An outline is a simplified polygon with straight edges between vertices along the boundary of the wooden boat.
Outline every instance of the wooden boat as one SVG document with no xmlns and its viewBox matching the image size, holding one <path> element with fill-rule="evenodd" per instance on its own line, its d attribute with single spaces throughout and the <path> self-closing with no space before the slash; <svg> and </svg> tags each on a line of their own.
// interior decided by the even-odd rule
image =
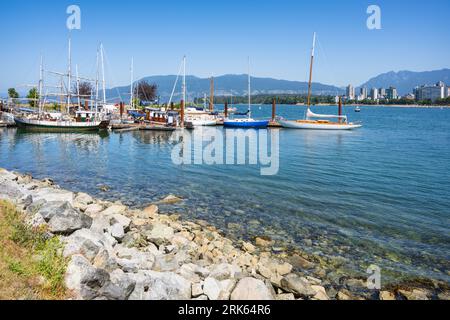
<svg viewBox="0 0 450 320">
<path fill-rule="evenodd" d="M 269 124 L 269 120 L 256 120 L 251 117 L 251 86 L 250 63 L 250 58 L 248 61 L 248 109 L 247 118 L 241 118 L 231 119 L 229 118 L 225 119 L 223 123 L 224 127 L 235 128 L 267 128 L 268 124 Z"/>
<path fill-rule="evenodd" d="M 98 112 L 99 72 L 98 73 L 99 61 L 99 55 L 97 52 L 97 79 L 93 80 L 96 84 L 95 111 L 81 110 L 80 91 L 79 85 L 80 79 L 78 75 L 78 66 L 76 69 L 76 75 L 77 93 L 72 93 L 72 71 L 71 48 L 71 40 L 69 37 L 69 48 L 68 73 L 61 73 L 46 71 L 61 77 L 61 91 L 64 88 L 63 79 L 67 77 L 67 91 L 56 95 L 66 99 L 66 111 L 54 114 L 44 111 L 46 97 L 43 93 L 44 85 L 44 74 L 43 61 L 41 57 L 40 74 L 38 89 L 38 98 L 34 100 L 38 103 L 38 111 L 30 110 L 32 112 L 23 112 L 19 115 L 14 115 L 14 121 L 20 129 L 35 131 L 68 132 L 89 131 L 97 131 L 101 129 L 107 129 L 110 121 Z M 75 117 L 70 115 L 71 101 L 71 97 L 78 97 L 78 110 Z M 103 74 L 103 105 L 106 105 L 106 92 L 104 76 L 103 51 L 103 46 L 100 45 Z"/>
<path fill-rule="evenodd" d="M 347 121 L 347 116 L 342 115 L 342 106 L 341 99 L 339 99 L 339 115 L 332 115 L 316 114 L 311 111 L 311 100 L 312 78 L 313 66 L 315 51 L 316 33 L 313 34 L 313 43 L 311 55 L 310 72 L 308 89 L 307 108 L 305 118 L 300 120 L 287 120 L 277 116 L 277 122 L 284 128 L 317 130 L 350 130 L 362 127 L 362 124 L 352 123 Z M 335 118 L 335 121 L 330 120 Z"/>
</svg>

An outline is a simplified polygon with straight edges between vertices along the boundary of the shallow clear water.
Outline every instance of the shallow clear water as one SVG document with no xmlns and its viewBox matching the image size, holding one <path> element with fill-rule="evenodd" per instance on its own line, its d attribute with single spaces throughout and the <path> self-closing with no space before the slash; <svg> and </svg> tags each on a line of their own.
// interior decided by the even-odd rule
<svg viewBox="0 0 450 320">
<path fill-rule="evenodd" d="M 38 178 L 51 177 L 62 187 L 91 193 L 100 197 L 122 201 L 133 206 L 144 206 L 172 193 L 187 199 L 182 204 L 161 209 L 179 212 L 183 217 L 208 220 L 232 236 L 248 238 L 257 235 L 268 235 L 278 241 L 278 245 L 296 247 L 317 255 L 344 257 L 344 267 L 363 274 L 368 265 L 376 264 L 387 274 L 385 280 L 398 280 L 400 275 L 433 277 L 449 281 L 450 245 L 450 109 L 429 109 L 362 107 L 362 113 L 354 113 L 352 108 L 344 108 L 351 120 L 364 122 L 364 128 L 350 132 L 326 132 L 295 130 L 279 130 L 280 144 L 280 170 L 276 176 L 261 176 L 259 166 L 242 166 L 174 165 L 171 160 L 173 142 L 169 140 L 171 133 L 153 132 L 140 132 L 97 134 L 47 134 L 23 133 L 8 129 L 0 130 L 0 166 L 8 169 L 31 173 Z M 291 106 L 279 106 L 278 114 L 287 118 L 302 118 L 305 107 Z M 271 113 L 271 106 L 254 106 L 254 118 L 269 118 Z M 317 107 L 314 111 L 326 113 L 335 112 L 335 107 Z M 101 192 L 98 185 L 107 185 L 112 189 L 107 193 Z"/>
</svg>

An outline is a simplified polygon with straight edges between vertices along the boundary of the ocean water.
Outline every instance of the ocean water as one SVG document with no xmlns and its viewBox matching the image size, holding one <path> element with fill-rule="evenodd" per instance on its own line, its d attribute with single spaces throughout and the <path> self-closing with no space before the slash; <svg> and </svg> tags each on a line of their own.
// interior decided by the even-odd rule
<svg viewBox="0 0 450 320">
<path fill-rule="evenodd" d="M 279 136 L 279 170 L 277 175 L 261 176 L 259 166 L 215 165 L 176 165 L 172 163 L 171 154 L 175 143 L 171 138 L 171 133 L 159 132 L 143 132 L 84 134 L 25 133 L 12 129 L 0 129 L 0 167 L 30 173 L 39 178 L 50 177 L 62 187 L 85 192 L 107 199 L 118 200 L 135 207 L 143 207 L 170 194 L 181 196 L 185 201 L 174 206 L 162 207 L 163 211 L 179 213 L 185 219 L 203 219 L 215 225 L 231 237 L 249 239 L 258 235 L 269 236 L 276 241 L 276 246 L 298 249 L 334 262 L 329 267 L 329 273 L 339 269 L 341 274 L 364 274 L 369 265 L 374 264 L 381 268 L 384 282 L 399 281 L 405 277 L 428 277 L 450 282 L 450 109 L 432 109 L 369 107 L 362 106 L 362 113 L 355 113 L 352 108 L 344 108 L 351 121 L 363 121 L 364 128 L 349 132 L 329 132 L 277 129 Z M 297 106 L 279 106 L 277 113 L 285 118 L 302 118 L 306 108 Z M 253 106 L 253 118 L 270 118 L 271 106 Z M 335 107 L 318 107 L 314 110 L 321 113 L 336 113 Z M 99 185 L 108 185 L 111 191 L 101 192 Z M 212 130 L 225 131 L 219 127 Z"/>
</svg>

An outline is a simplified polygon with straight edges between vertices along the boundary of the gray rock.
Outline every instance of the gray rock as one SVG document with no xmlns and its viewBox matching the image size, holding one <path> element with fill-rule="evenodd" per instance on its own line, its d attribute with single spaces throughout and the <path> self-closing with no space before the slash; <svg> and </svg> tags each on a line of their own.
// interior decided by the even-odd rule
<svg viewBox="0 0 450 320">
<path fill-rule="evenodd" d="M 102 296 L 109 300 L 127 300 L 135 288 L 136 282 L 130 275 L 126 274 L 121 270 L 114 270 L 110 275 L 110 279 L 111 281 L 101 288 L 100 293 Z"/>
<path fill-rule="evenodd" d="M 111 216 L 117 214 L 121 214 L 125 212 L 127 208 L 125 206 L 121 205 L 115 205 L 115 204 L 102 211 L 101 214 L 106 216 L 111 215 Z"/>
<path fill-rule="evenodd" d="M 36 201 L 42 199 L 46 200 L 48 202 L 69 202 L 72 206 L 74 196 L 73 192 L 68 191 L 54 188 L 41 188 L 43 189 L 38 189 L 38 190 L 33 196 L 34 200 Z"/>
<path fill-rule="evenodd" d="M 38 212 L 47 222 L 56 215 L 61 215 L 65 213 L 66 211 L 70 210 L 74 210 L 70 203 L 66 201 L 65 202 L 57 201 L 48 202 L 43 199 L 38 201 L 45 201 L 44 205 L 40 206 L 40 208 Z"/>
<path fill-rule="evenodd" d="M 142 252 L 135 248 L 129 248 L 118 245 L 114 249 L 117 258 L 115 259 L 123 271 L 128 272 L 137 272 L 141 270 L 151 270 L 154 265 L 155 259 L 154 255 L 148 252 Z"/>
<path fill-rule="evenodd" d="M 112 220 L 111 222 L 112 224 L 117 223 L 121 225 L 125 231 L 128 231 L 130 227 L 131 223 L 131 219 L 121 214 L 116 214 L 112 216 Z"/>
<path fill-rule="evenodd" d="M 241 276 L 242 272 L 241 268 L 238 266 L 225 263 L 221 263 L 223 264 L 216 265 L 212 265 L 210 268 L 211 272 L 210 271 L 210 276 L 218 280 L 223 280 L 233 278 L 237 278 Z"/>
<path fill-rule="evenodd" d="M 202 284 L 198 283 L 193 283 L 192 286 L 192 293 L 191 293 L 193 298 L 196 298 L 203 295 L 203 288 Z"/>
<path fill-rule="evenodd" d="M 28 206 L 26 210 L 27 210 L 27 214 L 33 215 L 34 214 L 38 213 L 38 212 L 47 202 L 47 201 L 43 199 L 39 199 L 41 200 L 34 201 Z"/>
<path fill-rule="evenodd" d="M 93 216 L 101 212 L 104 208 L 99 204 L 91 204 L 87 206 L 84 212 L 86 212 L 84 213 L 90 216 Z"/>
<path fill-rule="evenodd" d="M 248 277 L 239 281 L 236 287 L 231 294 L 231 300 L 273 300 L 274 298 L 272 294 L 263 281 Z"/>
<path fill-rule="evenodd" d="M 314 290 L 306 279 L 298 276 L 299 275 L 294 274 L 290 274 L 286 276 L 281 280 L 281 285 L 284 290 L 292 293 L 299 296 L 304 297 L 311 297 L 315 295 L 316 295 L 316 291 Z"/>
<path fill-rule="evenodd" d="M 172 228 L 160 223 L 157 223 L 153 225 L 151 230 L 148 230 L 144 233 L 148 240 L 159 246 L 166 244 L 170 244 L 170 241 L 174 235 L 174 231 L 173 228 Z"/>
<path fill-rule="evenodd" d="M 217 280 L 213 278 L 209 277 L 204 281 L 203 287 L 203 291 L 206 296 L 208 296 L 209 300 L 218 300 L 221 294 L 222 290 L 221 283 Z"/>
<path fill-rule="evenodd" d="M 91 300 L 101 296 L 100 290 L 106 285 L 108 285 L 110 278 L 109 274 L 104 270 L 93 267 L 86 258 L 80 255 L 74 255 L 71 260 L 67 268 L 65 279 L 65 284 L 68 289 L 73 291 L 77 299 Z"/>
<path fill-rule="evenodd" d="M 84 255 L 88 259 L 92 261 L 96 256 L 102 249 L 112 252 L 114 243 L 107 237 L 103 234 L 97 233 L 89 229 L 81 229 L 76 231 L 71 235 L 64 240 L 65 243 L 64 254 L 65 257 L 71 256 L 75 254 L 79 254 Z"/>
<path fill-rule="evenodd" d="M 125 232 L 123 227 L 121 224 L 117 223 L 116 223 L 110 227 L 110 232 L 111 236 L 120 242 L 124 237 L 125 236 Z"/>
<path fill-rule="evenodd" d="M 139 273 L 131 275 L 136 282 L 136 286 L 130 297 L 130 300 L 186 300 L 191 299 L 191 282 L 174 273 L 163 273 L 152 271 L 140 271 Z"/>
<path fill-rule="evenodd" d="M 49 231 L 55 234 L 70 234 L 77 230 L 84 228 L 90 228 L 92 223 L 92 218 L 84 214 L 79 212 L 71 207 L 70 204 L 66 204 L 64 210 L 53 214 L 48 222 L 49 227 Z M 38 212 L 46 219 L 46 217 L 42 213 L 43 209 Z"/>
</svg>

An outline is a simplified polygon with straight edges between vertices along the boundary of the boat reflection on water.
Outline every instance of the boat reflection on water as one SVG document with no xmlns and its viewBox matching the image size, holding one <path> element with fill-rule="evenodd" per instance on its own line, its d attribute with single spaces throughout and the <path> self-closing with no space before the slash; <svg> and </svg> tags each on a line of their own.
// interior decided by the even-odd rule
<svg viewBox="0 0 450 320">
<path fill-rule="evenodd" d="M 149 145 L 149 144 L 162 146 L 165 145 L 169 145 L 173 136 L 174 132 L 172 131 L 151 131 L 142 130 L 138 131 L 135 131 L 131 132 L 133 138 L 137 140 L 140 143 L 144 144 Z M 126 135 L 130 133 L 128 133 L 122 133 L 119 135 Z"/>
</svg>

